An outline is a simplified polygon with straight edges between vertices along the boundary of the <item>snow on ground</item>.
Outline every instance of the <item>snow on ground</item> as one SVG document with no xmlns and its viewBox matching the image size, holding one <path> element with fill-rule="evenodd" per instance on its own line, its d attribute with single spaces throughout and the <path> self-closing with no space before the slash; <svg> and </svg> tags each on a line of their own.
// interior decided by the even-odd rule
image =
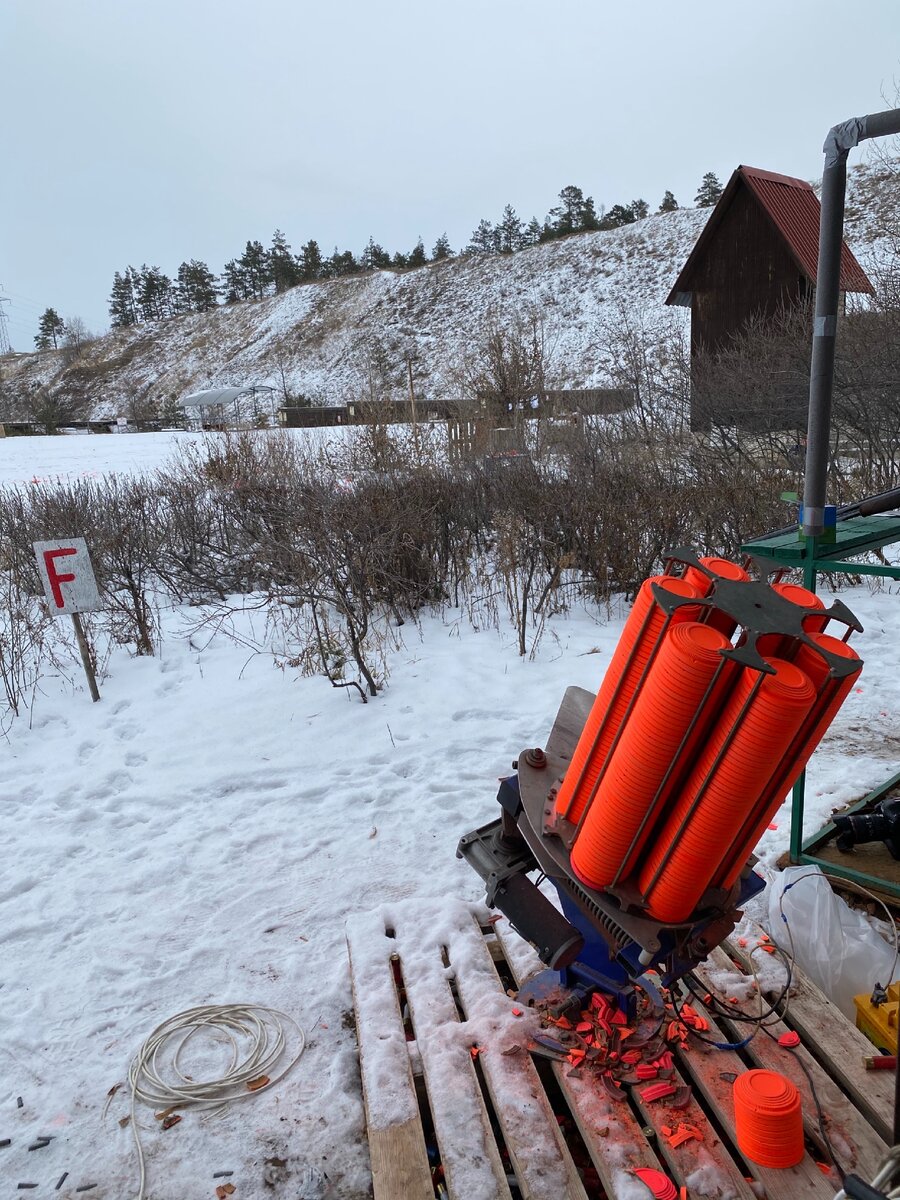
<svg viewBox="0 0 900 1200">
<path fill-rule="evenodd" d="M 160 433 L 51 436 L 8 437 L 0 440 L 0 485 L 34 485 L 72 482 L 78 479 L 93 478 L 112 473 L 138 473 L 155 470 L 171 457 L 174 446 L 196 443 L 208 435 L 200 433 L 169 431 Z"/>
<path fill-rule="evenodd" d="M 497 781 L 523 747 L 543 742 L 568 684 L 597 689 L 625 616 L 582 609 L 552 620 L 533 662 L 518 659 L 511 629 L 474 631 L 454 609 L 404 627 L 385 694 L 366 705 L 320 679 L 304 679 L 224 637 L 191 636 L 196 609 L 164 613 L 165 635 L 157 658 L 132 659 L 123 647 L 113 655 L 99 705 L 55 679 L 45 679 L 31 718 L 15 723 L 0 754 L 0 800 L 5 847 L 0 869 L 0 1138 L 14 1141 L 0 1152 L 0 1178 L 8 1190 L 34 1180 L 46 1196 L 65 1170 L 69 1188 L 97 1182 L 96 1200 L 137 1196 L 137 1172 L 124 1085 L 103 1114 L 109 1088 L 124 1083 L 132 1056 L 158 1023 L 194 1005 L 253 1002 L 288 1011 L 305 1028 L 309 1041 L 301 1061 L 281 1084 L 205 1123 L 192 1113 L 166 1132 L 141 1108 L 150 1200 L 183 1200 L 214 1195 L 213 1172 L 232 1169 L 236 1200 L 268 1196 L 296 1199 L 301 1169 L 325 1170 L 335 1198 L 361 1200 L 368 1195 L 368 1164 L 355 1042 L 346 1017 L 352 1007 L 344 935 L 346 919 L 388 903 L 414 902 L 425 925 L 438 922 L 451 902 L 480 900 L 481 882 L 454 854 L 460 835 L 495 817 Z M 900 707 L 900 646 L 897 595 L 851 588 L 841 594 L 867 630 L 854 640 L 866 669 L 810 769 L 808 829 L 894 772 L 900 752 L 895 716 Z M 58 472 L 110 469 L 114 448 L 128 446 L 128 462 L 151 465 L 159 437 L 56 438 Z M 54 468 L 43 438 L 0 442 L 7 478 L 11 452 L 32 446 L 34 469 Z M 786 807 L 760 845 L 769 862 L 788 846 L 789 821 Z M 265 1159 L 286 1159 L 293 1183 L 264 1185 Z M 260 636 L 259 613 L 244 612 L 237 625 L 249 637 Z M 55 1139 L 40 1152 L 25 1149 L 41 1133 Z"/>
<path fill-rule="evenodd" d="M 155 433 L 99 434 L 74 434 L 66 436 L 17 436 L 0 439 L 0 485 L 49 485 L 99 477 L 110 474 L 138 474 L 154 471 L 165 464 L 181 448 L 202 444 L 207 439 L 220 437 L 217 433 L 173 430 Z M 345 438 L 354 432 L 354 427 L 320 428 L 291 430 L 292 435 L 307 442 Z"/>
</svg>

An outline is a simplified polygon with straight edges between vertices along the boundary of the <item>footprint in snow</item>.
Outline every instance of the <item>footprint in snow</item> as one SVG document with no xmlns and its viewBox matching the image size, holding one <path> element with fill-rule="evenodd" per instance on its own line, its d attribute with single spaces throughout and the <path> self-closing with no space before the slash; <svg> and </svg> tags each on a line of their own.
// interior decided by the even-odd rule
<svg viewBox="0 0 900 1200">
<path fill-rule="evenodd" d="M 84 741 L 79 746 L 77 752 L 79 763 L 84 764 L 92 757 L 97 748 L 97 743 L 89 741 Z"/>
<path fill-rule="evenodd" d="M 108 774 L 101 782 L 85 792 L 85 798 L 89 800 L 106 800 L 118 795 L 132 783 L 132 777 L 127 771 L 115 771 Z"/>
</svg>

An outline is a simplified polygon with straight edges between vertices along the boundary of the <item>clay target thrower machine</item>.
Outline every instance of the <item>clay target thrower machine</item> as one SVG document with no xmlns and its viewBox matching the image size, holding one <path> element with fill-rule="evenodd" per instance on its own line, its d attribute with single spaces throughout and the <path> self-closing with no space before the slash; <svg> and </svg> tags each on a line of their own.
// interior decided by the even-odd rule
<svg viewBox="0 0 900 1200">
<path fill-rule="evenodd" d="M 457 851 L 485 881 L 487 904 L 500 910 L 549 968 L 524 989 L 524 999 L 581 998 L 596 988 L 610 994 L 633 1016 L 637 999 L 634 983 L 652 969 L 666 986 L 686 974 L 732 932 L 746 901 L 765 885 L 753 868 L 753 849 L 850 690 L 863 664 L 847 640 L 861 625 L 840 600 L 826 608 L 816 595 L 794 584 L 752 579 L 740 565 L 682 549 L 671 552 L 663 573 L 642 584 L 597 696 L 579 687 L 568 687 L 544 748 L 523 748 L 499 791 L 500 817 L 462 837 Z M 558 906 L 538 886 L 545 879 L 557 892 Z"/>
</svg>

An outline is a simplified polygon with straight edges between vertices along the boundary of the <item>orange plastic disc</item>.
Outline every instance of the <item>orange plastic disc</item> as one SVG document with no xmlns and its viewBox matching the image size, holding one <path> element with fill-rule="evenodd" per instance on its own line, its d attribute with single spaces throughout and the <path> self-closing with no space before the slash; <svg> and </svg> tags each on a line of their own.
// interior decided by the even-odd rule
<svg viewBox="0 0 900 1200">
<path fill-rule="evenodd" d="M 800 585 L 788 582 L 779 582 L 772 585 L 772 590 L 785 599 L 803 608 L 811 608 L 824 609 L 824 604 L 820 597 L 810 590 Z M 804 627 L 807 632 L 820 632 L 825 628 L 828 622 L 828 617 L 817 618 L 811 615 L 803 620 Z"/>
<path fill-rule="evenodd" d="M 685 580 L 670 576 L 654 576 L 643 582 L 630 613 L 557 795 L 555 810 L 574 824 L 578 822 L 591 797 L 639 683 L 665 625 L 666 615 L 653 598 L 651 585 L 656 584 L 677 596 L 699 599 L 699 590 Z M 696 620 L 700 612 L 699 606 L 683 605 L 673 614 L 670 624 Z"/>
<path fill-rule="evenodd" d="M 716 557 L 700 557 L 699 562 L 716 576 L 720 578 L 735 581 L 749 581 L 749 575 L 741 566 L 727 559 Z M 683 578 L 695 586 L 704 595 L 708 594 L 713 588 L 715 581 L 694 566 L 689 566 L 685 572 Z"/>
<path fill-rule="evenodd" d="M 684 740 L 717 671 L 723 666 L 721 652 L 729 647 L 728 638 L 713 628 L 692 621 L 670 626 L 639 694 L 572 848 L 571 866 L 582 882 L 595 889 L 610 885 L 617 875 L 627 877 L 652 830 L 647 814 Z M 719 701 L 707 706 L 715 712 Z"/>
<path fill-rule="evenodd" d="M 775 673 L 763 675 L 745 668 L 671 810 L 640 871 L 639 885 L 652 916 L 669 923 L 687 920 L 731 852 L 735 835 L 754 814 L 757 804 L 812 707 L 816 692 L 809 678 L 794 664 L 778 659 L 768 659 Z"/>
</svg>

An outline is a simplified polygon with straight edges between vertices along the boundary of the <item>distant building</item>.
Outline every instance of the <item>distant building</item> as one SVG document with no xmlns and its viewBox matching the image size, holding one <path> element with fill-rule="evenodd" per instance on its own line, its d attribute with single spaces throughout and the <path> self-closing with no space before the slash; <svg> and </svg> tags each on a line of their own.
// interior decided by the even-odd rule
<svg viewBox="0 0 900 1200">
<path fill-rule="evenodd" d="M 806 303 L 814 294 L 817 271 L 820 204 L 811 185 L 801 180 L 741 165 L 731 177 L 665 302 L 690 308 L 692 382 L 696 382 L 696 364 L 701 353 L 720 351 L 751 317 L 774 316 L 781 308 Z M 842 245 L 840 286 L 842 292 L 871 293 L 875 290 L 846 244 Z M 692 405 L 691 420 L 693 429 L 707 427 L 712 412 L 698 413 Z"/>
</svg>

